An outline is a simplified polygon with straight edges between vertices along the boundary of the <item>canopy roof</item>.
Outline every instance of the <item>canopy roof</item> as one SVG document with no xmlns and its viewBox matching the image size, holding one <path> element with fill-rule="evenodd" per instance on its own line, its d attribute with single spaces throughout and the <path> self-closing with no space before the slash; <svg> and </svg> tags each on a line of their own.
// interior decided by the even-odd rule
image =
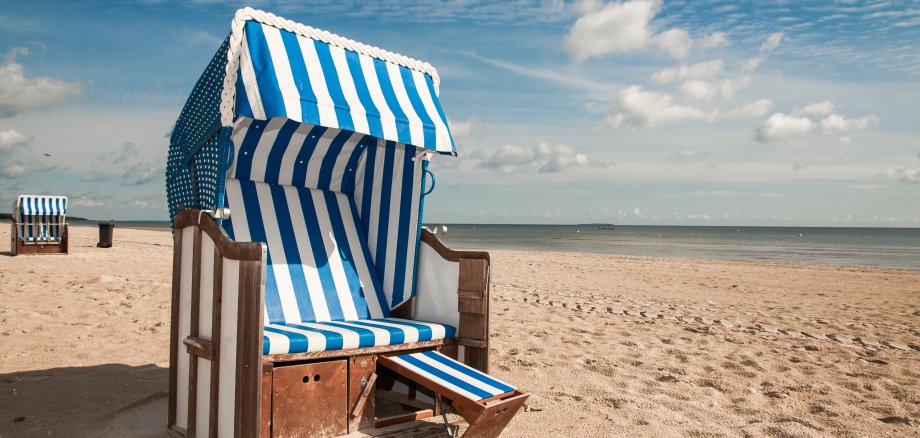
<svg viewBox="0 0 920 438">
<path fill-rule="evenodd" d="M 438 98 L 436 70 L 428 64 L 289 21 L 261 11 L 243 9 L 237 13 L 237 20 L 243 21 L 239 47 L 239 66 L 235 84 L 235 114 L 260 120 L 283 117 L 300 122 L 361 133 L 446 154 L 456 155 L 446 118 Z M 230 50 L 235 48 L 237 25 L 235 21 Z M 234 62 L 234 54 L 230 52 L 228 60 Z"/>
<path fill-rule="evenodd" d="M 64 196 L 30 195 L 20 195 L 15 202 L 13 207 L 14 213 L 14 217 L 40 215 L 45 215 L 54 216 L 66 214 L 68 198 Z"/>
</svg>

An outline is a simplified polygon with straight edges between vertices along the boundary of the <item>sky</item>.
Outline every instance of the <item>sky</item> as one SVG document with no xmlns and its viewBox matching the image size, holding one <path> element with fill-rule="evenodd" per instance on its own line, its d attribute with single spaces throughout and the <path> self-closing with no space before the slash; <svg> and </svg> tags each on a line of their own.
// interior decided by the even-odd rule
<svg viewBox="0 0 920 438">
<path fill-rule="evenodd" d="M 920 215 L 920 3 L 908 1 L 575 1 L 323 1 L 253 0 L 248 2 L 172 1 L 23 2 L 0 0 L 0 212 L 7 210 L 19 193 L 44 193 L 69 195 L 72 215 L 97 219 L 167 220 L 164 172 L 171 128 L 198 77 L 228 32 L 235 9 L 247 5 L 431 63 L 441 75 L 440 98 L 449 120 L 460 157 L 435 157 L 432 162 L 438 185 L 425 202 L 425 222 L 574 224 L 591 222 L 648 225 L 854 226 L 919 227 Z"/>
</svg>

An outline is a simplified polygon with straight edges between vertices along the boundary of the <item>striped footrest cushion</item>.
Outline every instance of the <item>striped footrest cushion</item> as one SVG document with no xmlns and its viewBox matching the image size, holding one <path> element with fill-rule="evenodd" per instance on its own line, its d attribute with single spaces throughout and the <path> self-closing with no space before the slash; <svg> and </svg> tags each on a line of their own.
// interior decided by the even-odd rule
<svg viewBox="0 0 920 438">
<path fill-rule="evenodd" d="M 263 354 L 282 354 L 341 350 L 455 338 L 456 331 L 454 327 L 443 324 L 393 318 L 381 318 L 346 321 L 306 322 L 297 323 L 269 324 L 264 325 Z"/>
<path fill-rule="evenodd" d="M 434 351 L 421 352 L 386 357 L 391 361 L 407 370 L 444 387 L 452 390 L 458 394 L 471 400 L 477 401 L 514 391 L 515 387 L 439 353 Z"/>
</svg>

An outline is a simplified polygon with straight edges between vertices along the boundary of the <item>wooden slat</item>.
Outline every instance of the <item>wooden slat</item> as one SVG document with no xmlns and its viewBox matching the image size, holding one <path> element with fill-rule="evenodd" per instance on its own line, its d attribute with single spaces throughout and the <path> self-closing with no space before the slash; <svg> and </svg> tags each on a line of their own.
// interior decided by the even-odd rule
<svg viewBox="0 0 920 438">
<path fill-rule="evenodd" d="M 477 259 L 490 260 L 489 252 L 479 251 L 458 251 L 449 249 L 432 233 L 426 229 L 422 229 L 421 241 L 427 244 L 446 260 L 454 262 L 459 262 L 461 258 L 472 259 Z"/>
<path fill-rule="evenodd" d="M 375 427 L 377 428 L 381 428 L 397 424 L 421 420 L 429 418 L 433 416 L 433 411 L 430 409 L 426 409 L 418 411 L 384 418 L 376 420 Z"/>
<path fill-rule="evenodd" d="M 191 302 L 190 307 L 191 315 L 189 331 L 189 338 L 198 338 L 199 328 L 201 272 L 201 228 L 196 227 L 193 236 Z M 192 354 L 189 359 L 189 378 L 188 415 L 187 432 L 189 438 L 196 436 L 197 392 L 198 368 L 198 356 Z"/>
<path fill-rule="evenodd" d="M 353 432 L 362 428 L 373 427 L 375 415 L 375 400 L 373 396 L 375 389 L 376 377 L 376 355 L 370 354 L 368 355 L 360 355 L 349 358 L 348 363 L 348 409 L 351 414 L 348 419 L 348 431 Z M 367 382 L 362 387 L 362 381 Z"/>
<path fill-rule="evenodd" d="M 213 292 L 212 323 L 212 348 L 213 354 L 211 360 L 210 398 L 209 415 L 209 432 L 211 438 L 217 438 L 218 420 L 218 405 L 220 397 L 219 384 L 220 358 L 221 314 L 223 263 L 223 256 L 220 251 L 219 247 L 215 244 L 214 249 L 214 269 Z"/>
<path fill-rule="evenodd" d="M 182 341 L 186 346 L 188 353 L 196 357 L 209 360 L 212 360 L 214 356 L 214 350 L 212 341 L 203 339 L 199 337 L 193 337 L 189 336 Z"/>
<path fill-rule="evenodd" d="M 261 374 L 262 316 L 262 261 L 240 261 L 238 322 L 237 331 L 236 403 L 235 410 L 236 429 L 235 437 L 257 437 L 260 431 L 261 397 Z"/>
<path fill-rule="evenodd" d="M 260 427 L 262 438 L 271 438 L 272 414 L 273 373 L 273 368 L 272 363 L 263 363 L 262 374 L 262 399 Z"/>
<path fill-rule="evenodd" d="M 182 246 L 182 231 L 177 229 L 174 235 L 173 271 L 172 284 L 171 311 L 170 338 L 170 361 L 169 380 L 168 419 L 168 426 L 173 427 L 176 423 L 177 395 L 178 387 L 177 364 L 179 347 L 178 342 L 179 316 Z"/>
<path fill-rule="evenodd" d="M 481 294 L 486 288 L 488 281 L 488 260 L 479 259 L 461 258 L 459 262 L 459 280 L 458 289 L 461 291 L 474 294 L 477 293 Z"/>
<path fill-rule="evenodd" d="M 213 218 L 206 214 L 201 214 L 199 223 L 199 210 L 191 209 L 177 213 L 174 219 L 174 226 L 177 235 L 181 229 L 190 226 L 196 226 L 209 236 L 224 257 L 234 260 L 262 261 L 263 244 L 255 242 L 236 242 L 229 239 L 226 234 Z"/>
</svg>

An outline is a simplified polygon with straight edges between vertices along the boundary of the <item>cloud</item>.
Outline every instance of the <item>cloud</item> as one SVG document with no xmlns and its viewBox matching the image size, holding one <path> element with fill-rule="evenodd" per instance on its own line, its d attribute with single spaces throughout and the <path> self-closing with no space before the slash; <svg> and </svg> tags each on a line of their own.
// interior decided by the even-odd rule
<svg viewBox="0 0 920 438">
<path fill-rule="evenodd" d="M 764 98 L 741 106 L 726 112 L 723 116 L 728 117 L 760 117 L 767 113 L 773 107 L 773 102 L 769 99 Z"/>
<path fill-rule="evenodd" d="M 702 49 L 716 48 L 717 47 L 727 46 L 729 42 L 724 32 L 713 32 L 713 33 L 702 38 L 700 45 Z"/>
<path fill-rule="evenodd" d="M 724 62 L 720 59 L 707 61 L 689 65 L 682 65 L 678 67 L 667 68 L 654 73 L 651 78 L 654 83 L 665 83 L 693 78 L 710 78 L 720 73 L 723 69 Z"/>
<path fill-rule="evenodd" d="M 800 108 L 796 107 L 791 114 L 795 116 L 821 116 L 834 113 L 836 109 L 834 104 L 832 102 L 825 100 L 826 101 L 812 103 Z"/>
<path fill-rule="evenodd" d="M 80 180 L 84 182 L 99 182 L 109 180 L 111 177 L 111 175 L 102 172 L 96 171 L 85 172 L 82 176 L 81 174 Z"/>
<path fill-rule="evenodd" d="M 643 90 L 641 86 L 633 85 L 623 90 L 618 94 L 615 112 L 608 115 L 605 122 L 609 127 L 618 128 L 624 124 L 640 129 L 653 127 L 669 123 L 688 120 L 712 120 L 713 115 L 697 108 L 676 103 L 669 94 Z"/>
<path fill-rule="evenodd" d="M 132 166 L 122 175 L 121 184 L 127 186 L 137 186 L 146 184 L 158 178 L 165 178 L 165 166 L 162 162 L 158 163 L 151 163 L 141 162 Z"/>
<path fill-rule="evenodd" d="M 4 58 L 5 63 L 0 69 L 0 117 L 11 117 L 24 111 L 57 107 L 63 104 L 70 99 L 80 97 L 82 92 L 81 85 L 75 82 L 70 83 L 51 77 L 42 77 L 26 78 L 22 65 L 16 62 L 17 56 L 29 54 L 29 49 L 22 47 L 15 47 Z"/>
<path fill-rule="evenodd" d="M 105 162 L 109 162 L 113 164 L 120 164 L 124 163 L 138 155 L 137 145 L 132 142 L 125 142 L 123 146 L 110 155 L 104 155 L 100 154 L 97 158 L 101 161 Z"/>
<path fill-rule="evenodd" d="M 701 101 L 710 101 L 717 95 L 717 88 L 712 84 L 706 81 L 698 79 L 691 79 L 681 84 L 680 91 L 686 96 L 694 100 Z"/>
<path fill-rule="evenodd" d="M 602 6 L 597 2 L 583 2 L 581 8 L 583 14 L 570 29 L 564 41 L 567 49 L 577 62 L 593 57 L 599 57 L 607 54 L 633 51 L 644 47 L 653 35 L 649 23 L 661 7 L 661 1 L 651 1 L 636 0 L 620 3 L 612 2 Z"/>
<path fill-rule="evenodd" d="M 797 117 L 780 113 L 774 113 L 757 131 L 755 137 L 757 141 L 764 143 L 768 143 L 787 139 L 791 137 L 807 133 L 813 130 L 816 125 L 812 120 L 806 117 Z"/>
<path fill-rule="evenodd" d="M 911 183 L 920 183 L 920 168 L 908 168 L 901 166 L 888 169 L 882 175 L 884 179 L 901 181 Z"/>
<path fill-rule="evenodd" d="M 507 144 L 500 147 L 490 154 L 484 153 L 479 149 L 470 154 L 469 158 L 479 160 L 477 167 L 505 173 L 524 172 L 551 173 L 560 172 L 570 168 L 581 167 L 588 167 L 590 163 L 586 154 L 578 151 L 574 147 L 564 144 L 551 145 L 546 142 L 542 142 L 533 148 L 527 148 L 516 145 Z"/>
<path fill-rule="evenodd" d="M 9 153 L 15 148 L 25 146 L 33 140 L 33 136 L 23 134 L 14 129 L 0 131 L 0 152 Z"/>
<path fill-rule="evenodd" d="M 76 197 L 70 197 L 69 201 L 70 205 L 82 207 L 92 208 L 101 207 L 106 205 L 106 201 L 96 198 L 85 195 L 81 195 Z"/>
<path fill-rule="evenodd" d="M 451 134 L 454 138 L 458 138 L 467 137 L 473 132 L 475 126 L 478 122 L 476 118 L 472 117 L 466 121 L 462 122 L 455 121 L 449 118 L 448 119 L 448 123 L 450 130 Z"/>
<path fill-rule="evenodd" d="M 0 162 L 0 176 L 9 179 L 17 179 L 25 177 L 33 173 L 40 172 L 45 172 L 55 170 L 57 166 L 46 165 L 37 160 L 31 159 L 20 159 L 4 162 Z"/>
<path fill-rule="evenodd" d="M 707 155 L 698 153 L 694 150 L 686 149 L 688 150 L 683 150 L 679 153 L 668 157 L 666 161 L 677 162 L 690 162 L 705 158 Z"/>
<path fill-rule="evenodd" d="M 673 28 L 658 34 L 652 38 L 652 42 L 675 59 L 682 60 L 686 58 L 693 44 L 693 40 L 687 32 L 683 29 Z"/>
<path fill-rule="evenodd" d="M 769 57 L 782 40 L 784 35 L 783 31 L 769 35 L 760 48 L 760 55 L 750 58 L 743 64 L 742 69 L 745 71 L 752 72 L 757 69 L 760 64 L 768 57 Z"/>
<path fill-rule="evenodd" d="M 860 131 L 868 128 L 878 123 L 880 119 L 874 115 L 870 115 L 858 118 L 849 118 L 840 114 L 831 114 L 819 120 L 806 117 L 801 114 L 820 115 L 835 110 L 835 106 L 829 101 L 825 101 L 798 109 L 791 114 L 775 113 L 756 131 L 755 139 L 762 143 L 768 143 L 788 140 L 795 137 L 810 133 L 821 133 L 825 135 L 833 135 L 841 133 Z M 849 136 L 843 136 L 839 140 L 846 143 L 852 140 Z"/>
</svg>

